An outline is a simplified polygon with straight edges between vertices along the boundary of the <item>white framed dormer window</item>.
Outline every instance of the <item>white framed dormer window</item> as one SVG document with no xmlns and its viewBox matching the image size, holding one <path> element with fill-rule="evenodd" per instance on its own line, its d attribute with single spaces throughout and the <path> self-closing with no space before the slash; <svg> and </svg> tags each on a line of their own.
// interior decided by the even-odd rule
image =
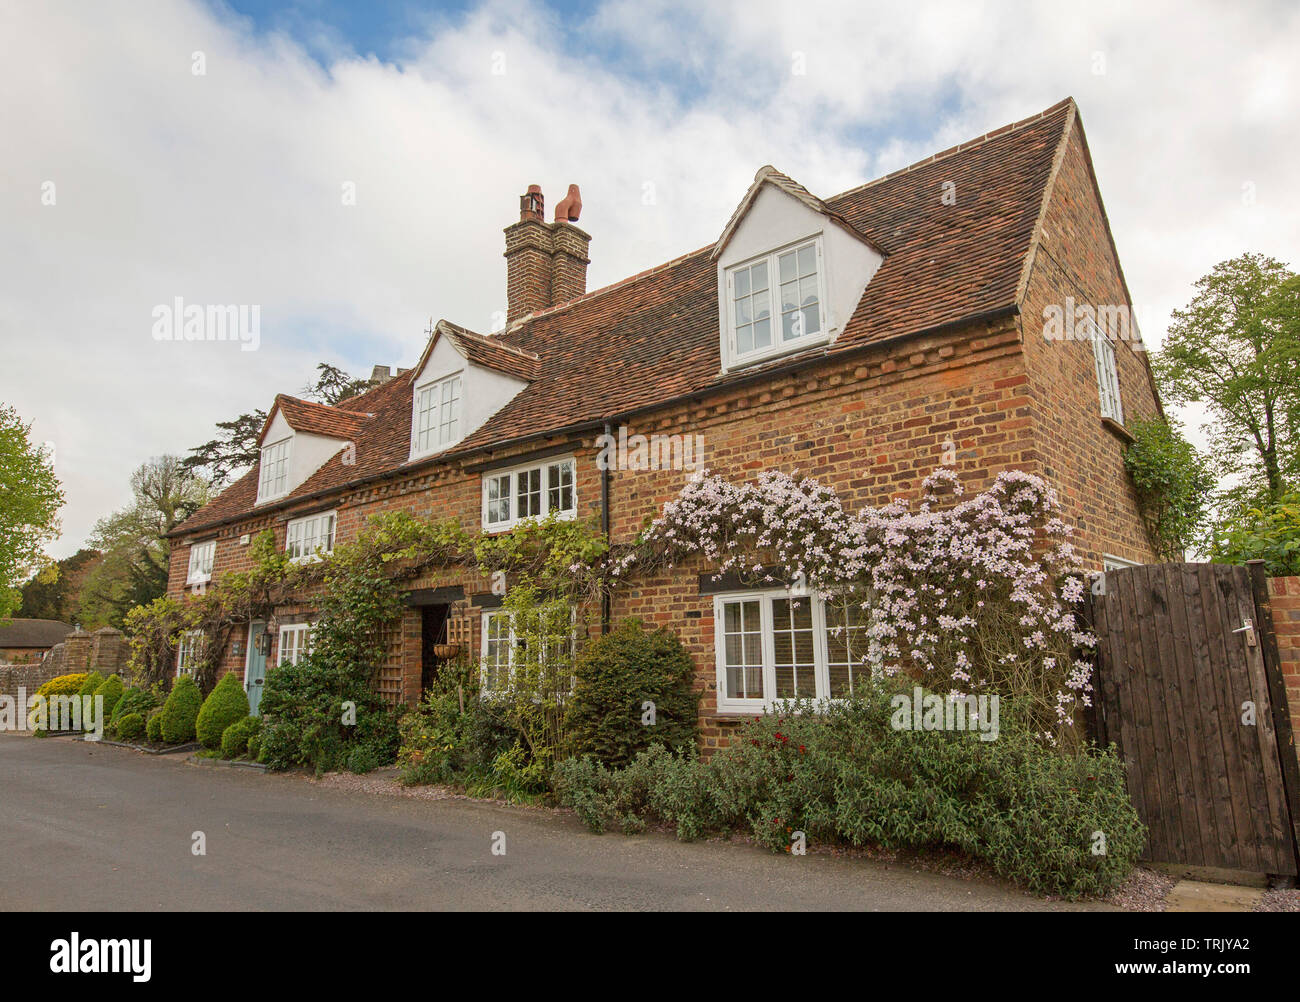
<svg viewBox="0 0 1300 1002">
<path fill-rule="evenodd" d="M 288 521 L 286 533 L 286 552 L 294 562 L 307 562 L 320 559 L 322 555 L 332 553 L 335 539 L 336 512 L 326 512 Z"/>
<path fill-rule="evenodd" d="M 277 655 L 277 666 L 288 664 L 297 664 L 299 660 L 309 652 L 310 644 L 311 624 L 303 623 L 285 625 L 280 628 Z"/>
<path fill-rule="evenodd" d="M 576 461 L 571 457 L 563 457 L 509 470 L 486 473 L 483 477 L 482 496 L 482 528 L 491 531 L 503 531 L 527 520 L 543 518 L 553 512 L 563 518 L 574 518 L 577 513 L 576 480 Z"/>
<path fill-rule="evenodd" d="M 1090 323 L 1090 330 L 1099 389 L 1101 415 L 1120 424 L 1124 423 L 1123 418 L 1118 375 L 1114 348 L 1111 341 L 1096 323 Z"/>
<path fill-rule="evenodd" d="M 816 236 L 730 267 L 726 273 L 726 367 L 760 361 L 828 340 L 830 323 L 826 308 L 827 296 L 821 237 Z"/>
<path fill-rule="evenodd" d="M 413 455 L 425 455 L 440 451 L 458 442 L 461 437 L 461 403 L 463 379 L 459 373 L 417 388 L 414 400 L 413 433 Z"/>
<path fill-rule="evenodd" d="M 517 651 L 523 643 L 516 634 L 513 614 L 505 610 L 484 611 L 481 617 L 481 645 L 480 650 L 481 688 L 484 695 L 502 694 L 509 689 L 514 673 Z M 554 647 L 552 657 L 572 657 L 576 651 L 577 637 L 577 610 L 574 606 L 570 611 L 571 630 L 568 637 Z M 556 695 L 561 699 L 571 691 L 573 678 L 561 679 Z"/>
<path fill-rule="evenodd" d="M 203 635 L 201 631 L 187 631 L 178 637 L 176 675 L 192 674 L 194 661 L 200 651 L 203 640 Z"/>
<path fill-rule="evenodd" d="M 215 556 L 215 539 L 190 545 L 189 562 L 186 584 L 203 584 L 211 579 Z"/>
<path fill-rule="evenodd" d="M 720 594 L 714 597 L 715 639 L 718 711 L 724 713 L 761 713 L 792 699 L 833 700 L 847 697 L 859 679 L 870 677 L 872 670 L 867 661 L 867 615 L 859 603 L 833 597 L 795 596 L 785 589 Z"/>
<path fill-rule="evenodd" d="M 292 438 L 286 438 L 261 448 L 258 502 L 270 500 L 288 494 L 289 462 Z"/>
</svg>

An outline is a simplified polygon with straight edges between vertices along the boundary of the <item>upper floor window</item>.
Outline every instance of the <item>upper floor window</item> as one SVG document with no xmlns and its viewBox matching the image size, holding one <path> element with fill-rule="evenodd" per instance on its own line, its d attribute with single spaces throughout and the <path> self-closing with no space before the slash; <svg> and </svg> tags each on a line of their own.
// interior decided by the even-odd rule
<svg viewBox="0 0 1300 1002">
<path fill-rule="evenodd" d="M 279 637 L 277 660 L 277 666 L 287 664 L 295 664 L 310 651 L 310 641 L 311 625 L 306 623 L 281 626 Z"/>
<path fill-rule="evenodd" d="M 451 445 L 460 440 L 460 422 L 462 377 L 457 374 L 419 388 L 416 390 L 414 449 L 415 454 L 431 453 Z"/>
<path fill-rule="evenodd" d="M 497 530 L 507 529 L 527 519 L 541 518 L 553 512 L 567 518 L 576 516 L 577 508 L 575 479 L 576 465 L 572 457 L 559 459 L 506 471 L 485 474 L 483 482 L 482 522 L 484 529 Z"/>
<path fill-rule="evenodd" d="M 784 699 L 837 699 L 849 696 L 858 680 L 871 675 L 867 660 L 867 617 L 859 602 L 835 597 L 808 596 L 798 597 L 785 590 L 724 594 L 715 598 L 715 640 L 717 664 L 718 707 L 721 712 L 761 712 Z"/>
<path fill-rule="evenodd" d="M 286 552 L 294 561 L 306 561 L 332 552 L 334 547 L 336 520 L 336 512 L 327 512 L 292 520 L 288 523 L 286 535 Z"/>
<path fill-rule="evenodd" d="M 292 439 L 286 438 L 262 448 L 261 453 L 258 497 L 259 501 L 269 500 L 288 493 L 289 467 L 289 458 Z"/>
<path fill-rule="evenodd" d="M 176 675 L 191 674 L 203 642 L 203 633 L 199 631 L 187 631 L 178 637 Z"/>
<path fill-rule="evenodd" d="M 1090 330 L 1099 388 L 1101 413 L 1104 418 L 1108 418 L 1122 424 L 1123 419 L 1116 359 L 1113 344 L 1099 326 L 1093 323 Z"/>
<path fill-rule="evenodd" d="M 189 556 L 189 564 L 186 583 L 191 584 L 207 582 L 211 579 L 215 554 L 215 539 L 202 543 L 191 544 Z"/>
<path fill-rule="evenodd" d="M 726 274 L 729 329 L 727 339 L 729 363 L 759 360 L 814 343 L 828 335 L 824 303 L 826 299 L 820 239 L 812 239 L 730 268 Z"/>
</svg>

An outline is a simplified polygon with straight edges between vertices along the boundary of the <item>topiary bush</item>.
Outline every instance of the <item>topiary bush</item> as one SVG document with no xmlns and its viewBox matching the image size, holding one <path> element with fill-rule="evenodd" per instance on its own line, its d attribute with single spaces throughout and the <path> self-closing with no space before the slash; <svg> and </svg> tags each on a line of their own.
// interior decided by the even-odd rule
<svg viewBox="0 0 1300 1002">
<path fill-rule="evenodd" d="M 161 709 L 148 716 L 146 723 L 146 737 L 150 742 L 159 743 L 163 742 L 162 731 L 162 712 Z"/>
<path fill-rule="evenodd" d="M 681 839 L 744 828 L 772 851 L 789 852 L 795 831 L 810 841 L 891 848 L 948 848 L 985 861 L 999 874 L 1038 892 L 1071 897 L 1107 893 L 1129 874 L 1147 835 L 1126 793 L 1123 764 L 1114 750 L 1087 749 L 1072 754 L 1048 747 L 1035 732 L 1032 713 L 1001 700 L 997 738 L 985 741 L 973 730 L 913 730 L 896 727 L 892 699 L 899 694 L 899 683 L 884 679 L 844 703 L 787 715 L 767 715 L 747 725 L 730 745 L 705 762 L 655 748 L 639 753 L 628 767 L 616 771 L 590 760 L 569 760 L 558 765 L 553 779 L 559 802 L 572 807 L 592 830 L 601 831 L 611 820 L 632 831 L 652 820 L 675 825 Z"/>
<path fill-rule="evenodd" d="M 103 697 L 102 713 L 105 721 L 110 721 L 113 713 L 124 692 L 124 686 L 120 676 L 113 674 L 107 677 L 94 691 L 93 695 Z"/>
<path fill-rule="evenodd" d="M 42 684 L 38 689 L 36 695 L 48 696 L 77 694 L 88 677 L 88 673 L 72 673 L 55 677 Z"/>
<path fill-rule="evenodd" d="M 250 760 L 256 762 L 262 761 L 261 754 L 261 737 L 260 730 L 251 734 L 247 740 L 247 755 Z"/>
<path fill-rule="evenodd" d="M 140 713 L 134 712 L 125 715 L 116 722 L 116 734 L 120 740 L 128 742 L 138 740 L 145 732 L 145 722 Z"/>
<path fill-rule="evenodd" d="M 161 739 L 169 744 L 178 744 L 194 741 L 196 734 L 196 722 L 203 700 L 198 686 L 190 676 L 182 675 L 176 681 L 161 710 Z"/>
<path fill-rule="evenodd" d="M 215 750 L 222 747 L 224 731 L 231 725 L 249 716 L 250 706 L 242 683 L 234 673 L 226 673 L 203 701 L 196 720 L 195 733 L 198 741 L 207 748 Z"/>
<path fill-rule="evenodd" d="M 589 641 L 576 661 L 574 687 L 564 723 L 575 755 L 592 755 L 611 767 L 627 765 L 638 753 L 656 743 L 674 752 L 695 747 L 699 697 L 693 686 L 694 664 L 677 636 L 666 629 L 646 630 L 639 619 L 627 618 L 609 633 Z"/>
<path fill-rule="evenodd" d="M 115 727 L 119 725 L 122 717 L 134 713 L 140 715 L 142 720 L 158 705 L 156 697 L 148 690 L 133 687 L 125 690 L 116 705 L 110 718 L 110 725 Z"/>
<path fill-rule="evenodd" d="M 93 695 L 98 687 L 104 682 L 104 677 L 97 671 L 92 671 L 85 676 L 81 685 L 77 691 L 77 695 L 84 697 Z"/>
<path fill-rule="evenodd" d="M 254 737 L 260 729 L 261 724 L 258 718 L 250 716 L 245 717 L 229 725 L 222 734 L 220 745 L 222 757 L 226 759 L 234 759 L 246 753 L 249 749 L 250 738 Z"/>
</svg>

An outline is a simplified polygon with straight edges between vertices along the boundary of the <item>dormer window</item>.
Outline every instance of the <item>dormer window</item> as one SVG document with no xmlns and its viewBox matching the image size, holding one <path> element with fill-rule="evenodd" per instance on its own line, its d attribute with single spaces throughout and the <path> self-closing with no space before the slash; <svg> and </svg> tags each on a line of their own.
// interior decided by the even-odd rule
<svg viewBox="0 0 1300 1002">
<path fill-rule="evenodd" d="M 826 297 L 820 238 L 813 238 L 730 267 L 726 273 L 729 329 L 727 341 L 729 365 L 761 360 L 825 340 L 830 333 L 826 328 L 824 304 Z"/>
<path fill-rule="evenodd" d="M 292 438 L 285 438 L 263 447 L 261 453 L 258 498 L 259 502 L 283 496 L 289 489 L 289 460 Z"/>
<path fill-rule="evenodd" d="M 455 374 L 417 389 L 415 401 L 415 438 L 413 451 L 417 456 L 442 450 L 460 440 L 462 380 L 461 374 Z"/>
</svg>

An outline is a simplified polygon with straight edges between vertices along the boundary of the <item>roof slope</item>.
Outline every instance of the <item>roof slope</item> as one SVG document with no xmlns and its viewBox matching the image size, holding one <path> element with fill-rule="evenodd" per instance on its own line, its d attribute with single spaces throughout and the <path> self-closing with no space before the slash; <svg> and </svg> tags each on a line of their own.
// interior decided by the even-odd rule
<svg viewBox="0 0 1300 1002">
<path fill-rule="evenodd" d="M 13 619 L 8 624 L 0 626 L 0 648 L 10 649 L 23 648 L 48 648 L 62 642 L 66 636 L 73 631 L 73 627 L 63 622 L 44 619 Z"/>
<path fill-rule="evenodd" d="M 829 356 L 1017 306 L 1020 282 L 1059 153 L 1077 111 L 1070 98 L 1045 111 L 824 201 L 825 206 L 884 252 L 884 260 L 835 344 L 810 349 L 805 356 Z M 506 333 L 485 337 L 445 323 L 439 325 L 465 352 L 476 351 L 501 366 L 509 348 L 536 358 L 536 374 L 522 391 L 456 448 L 412 465 L 435 463 L 455 454 L 611 418 L 741 379 L 755 369 L 723 376 L 719 351 L 716 269 L 711 245 L 615 284 L 520 319 Z M 337 455 L 286 498 L 267 509 L 400 469 L 409 461 L 412 380 L 394 379 L 347 403 L 349 410 L 372 413 L 357 434 L 356 464 L 345 467 Z M 179 534 L 213 526 L 251 510 L 257 491 L 252 471 L 172 532 Z M 941 199 L 947 189 L 956 197 L 953 205 Z M 803 356 L 781 358 L 782 365 Z"/>
<path fill-rule="evenodd" d="M 278 409 L 293 431 L 311 433 L 333 438 L 352 440 L 360 436 L 371 414 L 355 411 L 355 404 L 361 397 L 350 398 L 346 409 L 304 400 L 284 394 L 278 394 L 275 403 L 259 436 L 259 444 L 270 426 Z"/>
</svg>

